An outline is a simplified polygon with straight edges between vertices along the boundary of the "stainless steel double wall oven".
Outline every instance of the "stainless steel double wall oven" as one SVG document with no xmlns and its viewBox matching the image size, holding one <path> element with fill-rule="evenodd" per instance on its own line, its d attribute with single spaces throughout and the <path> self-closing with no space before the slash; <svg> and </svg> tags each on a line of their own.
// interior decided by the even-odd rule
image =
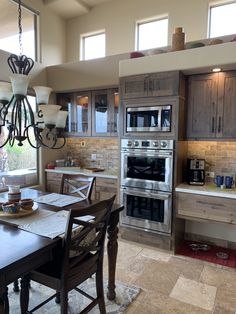
<svg viewBox="0 0 236 314">
<path fill-rule="evenodd" d="M 172 203 L 172 192 L 173 170 L 173 157 L 174 141 L 161 139 L 135 139 L 121 139 L 121 201 L 124 205 L 125 209 L 122 213 L 121 220 L 121 224 L 124 226 L 142 229 L 151 231 L 171 234 Z"/>
</svg>

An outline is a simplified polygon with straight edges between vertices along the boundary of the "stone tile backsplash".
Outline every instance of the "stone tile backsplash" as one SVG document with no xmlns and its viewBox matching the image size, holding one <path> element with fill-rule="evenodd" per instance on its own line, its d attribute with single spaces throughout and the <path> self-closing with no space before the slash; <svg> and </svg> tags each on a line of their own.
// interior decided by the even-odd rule
<svg viewBox="0 0 236 314">
<path fill-rule="evenodd" d="M 86 138 L 67 138 L 67 152 L 74 158 L 78 159 L 79 164 L 82 168 L 87 167 L 99 167 L 104 168 L 107 170 L 118 174 L 119 162 L 119 156 L 120 156 L 118 148 L 118 144 L 119 142 L 117 138 L 113 139 L 109 138 L 110 139 Z M 91 156 L 92 154 L 96 154 L 96 160 L 92 161 Z"/>
<path fill-rule="evenodd" d="M 206 160 L 206 171 L 211 171 L 215 173 L 215 175 L 236 175 L 236 142 L 227 142 L 205 141 L 188 141 L 188 158 L 198 158 Z"/>
</svg>

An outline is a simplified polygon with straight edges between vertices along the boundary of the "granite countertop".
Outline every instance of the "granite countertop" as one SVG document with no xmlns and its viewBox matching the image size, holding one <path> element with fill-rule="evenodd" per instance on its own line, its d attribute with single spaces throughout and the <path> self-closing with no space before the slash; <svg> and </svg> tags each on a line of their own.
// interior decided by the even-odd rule
<svg viewBox="0 0 236 314">
<path fill-rule="evenodd" d="M 183 183 L 176 186 L 175 191 L 177 192 L 181 192 L 193 194 L 204 195 L 220 197 L 236 199 L 236 188 L 226 189 L 227 188 L 222 189 L 218 187 L 216 187 L 216 185 L 212 183 L 205 183 L 205 185 L 201 186 L 190 185 L 186 183 Z"/>
<path fill-rule="evenodd" d="M 89 170 L 77 167 L 57 167 L 57 169 L 45 169 L 46 172 L 58 173 L 73 174 L 80 174 L 97 177 L 104 178 L 114 179 L 118 179 L 118 177 L 117 173 L 113 172 L 111 171 L 113 170 L 107 170 L 96 172 L 92 172 Z"/>
</svg>

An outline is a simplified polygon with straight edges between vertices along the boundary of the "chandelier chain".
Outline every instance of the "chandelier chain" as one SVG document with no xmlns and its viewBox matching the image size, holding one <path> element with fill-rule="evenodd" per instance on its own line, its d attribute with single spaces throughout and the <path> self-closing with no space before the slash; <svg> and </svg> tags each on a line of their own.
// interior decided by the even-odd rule
<svg viewBox="0 0 236 314">
<path fill-rule="evenodd" d="M 22 15 L 21 4 L 21 0 L 18 0 L 18 25 L 19 35 L 19 39 L 20 55 L 24 54 L 23 53 L 22 37 Z"/>
</svg>

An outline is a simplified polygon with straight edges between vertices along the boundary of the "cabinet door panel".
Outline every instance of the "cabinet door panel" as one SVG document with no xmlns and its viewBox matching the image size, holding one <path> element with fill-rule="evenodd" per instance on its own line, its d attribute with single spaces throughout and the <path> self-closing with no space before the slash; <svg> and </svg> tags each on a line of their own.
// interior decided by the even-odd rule
<svg viewBox="0 0 236 314">
<path fill-rule="evenodd" d="M 148 75 L 136 75 L 138 76 L 133 76 L 121 78 L 120 81 L 120 87 L 121 93 L 123 98 L 129 98 L 144 97 L 148 95 L 147 80 Z"/>
<path fill-rule="evenodd" d="M 174 96 L 179 94 L 179 75 L 178 71 L 173 73 L 161 73 L 150 75 L 148 82 L 148 92 L 150 96 Z"/>
<path fill-rule="evenodd" d="M 199 75 L 193 76 L 189 78 L 189 93 L 188 104 L 187 137 L 192 138 L 210 138 L 215 137 L 216 127 L 217 93 L 217 80 L 218 76 L 212 75 Z"/>
<path fill-rule="evenodd" d="M 219 84 L 218 93 L 219 97 L 218 112 L 218 120 L 217 131 L 216 133 L 217 137 L 230 138 L 236 138 L 236 122 L 235 124 L 236 118 L 236 71 L 231 71 L 229 72 L 225 72 L 219 73 Z"/>
<path fill-rule="evenodd" d="M 108 105 L 109 107 L 108 101 L 108 97 L 107 90 L 99 90 L 101 91 L 96 91 L 92 92 L 92 102 L 93 122 L 93 135 L 108 135 L 108 132 L 110 132 L 110 122 L 108 119 Z"/>
<path fill-rule="evenodd" d="M 75 100 L 74 111 L 76 124 L 75 127 L 75 132 L 79 135 L 83 136 L 87 136 L 91 135 L 91 93 L 89 92 L 81 92 L 75 94 Z"/>
<path fill-rule="evenodd" d="M 60 93 L 56 95 L 57 104 L 62 106 L 62 109 L 68 111 L 68 116 L 66 121 L 65 132 L 66 133 L 70 133 L 75 131 L 75 127 L 74 112 L 73 103 L 74 105 L 74 94 L 72 93 Z"/>
</svg>

